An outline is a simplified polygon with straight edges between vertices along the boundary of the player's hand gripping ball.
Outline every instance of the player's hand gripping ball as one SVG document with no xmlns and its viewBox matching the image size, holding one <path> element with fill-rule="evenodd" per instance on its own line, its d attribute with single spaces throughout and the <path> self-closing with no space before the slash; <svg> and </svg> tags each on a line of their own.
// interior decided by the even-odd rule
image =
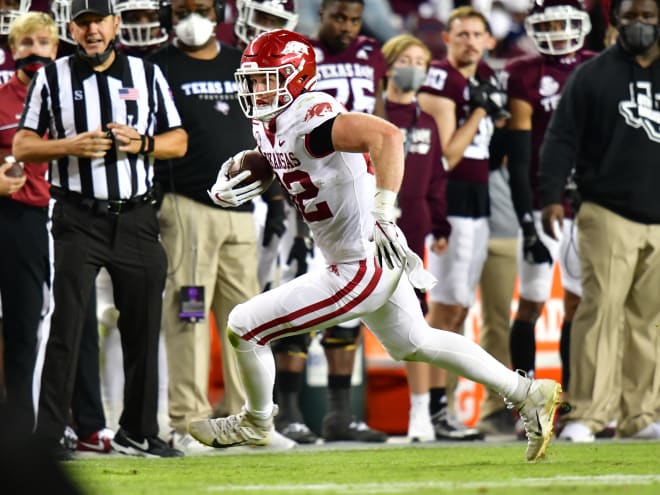
<svg viewBox="0 0 660 495">
<path fill-rule="evenodd" d="M 215 183 L 208 192 L 213 202 L 224 207 L 235 207 L 253 199 L 269 187 L 273 180 L 274 174 L 267 160 L 259 152 L 252 150 L 246 150 L 238 153 L 222 164 Z"/>
<path fill-rule="evenodd" d="M 230 180 L 246 170 L 250 172 L 250 175 L 239 183 L 239 186 L 245 186 L 256 181 L 260 181 L 263 192 L 270 186 L 274 178 L 274 173 L 268 161 L 260 152 L 253 150 L 246 150 L 234 156 L 232 163 L 228 169 L 227 175 Z"/>
</svg>

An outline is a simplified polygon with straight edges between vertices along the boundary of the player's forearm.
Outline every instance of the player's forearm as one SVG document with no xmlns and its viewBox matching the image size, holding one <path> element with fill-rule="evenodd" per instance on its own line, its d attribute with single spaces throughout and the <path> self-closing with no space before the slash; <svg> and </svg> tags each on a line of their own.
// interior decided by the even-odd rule
<svg viewBox="0 0 660 495">
<path fill-rule="evenodd" d="M 485 110 L 478 108 L 473 111 L 468 119 L 464 122 L 462 126 L 458 127 L 447 142 L 443 147 L 443 154 L 447 161 L 450 170 L 454 168 L 462 159 L 465 151 L 472 142 L 478 131 L 479 122 L 486 116 Z"/>
<path fill-rule="evenodd" d="M 376 186 L 381 189 L 384 189 L 395 192 L 399 191 L 403 177 L 404 167 L 403 137 L 400 131 L 396 128 L 396 132 L 382 135 L 380 139 L 374 142 L 369 148 L 369 154 L 376 172 Z"/>
<path fill-rule="evenodd" d="M 339 114 L 332 125 L 332 142 L 335 150 L 356 153 L 363 153 L 368 152 L 376 173 L 376 181 L 377 187 L 398 193 L 403 176 L 403 136 L 399 128 L 380 118 L 365 114 L 357 113 Z"/>
</svg>

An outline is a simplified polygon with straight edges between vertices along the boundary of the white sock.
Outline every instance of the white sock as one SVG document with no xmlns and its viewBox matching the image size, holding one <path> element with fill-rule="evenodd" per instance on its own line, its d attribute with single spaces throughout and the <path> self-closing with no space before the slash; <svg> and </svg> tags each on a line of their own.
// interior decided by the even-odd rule
<svg viewBox="0 0 660 495">
<path fill-rule="evenodd" d="M 410 395 L 411 409 L 415 410 L 428 411 L 430 402 L 430 392 L 419 394 L 414 394 L 414 393 Z"/>
<path fill-rule="evenodd" d="M 234 348 L 240 373 L 240 377 L 245 389 L 247 402 L 246 407 L 252 416 L 264 419 L 269 418 L 273 411 L 273 391 L 275 379 L 275 362 L 270 346 L 261 346 L 241 339 L 238 348 Z"/>
<path fill-rule="evenodd" d="M 529 380 L 520 376 L 499 362 L 476 343 L 461 335 L 443 330 L 429 328 L 429 331 L 424 331 L 424 340 L 417 351 L 418 361 L 427 362 L 446 369 L 451 372 L 487 386 L 513 402 L 518 402 L 523 399 L 529 387 L 528 383 L 522 392 L 524 384 L 520 380 Z"/>
</svg>

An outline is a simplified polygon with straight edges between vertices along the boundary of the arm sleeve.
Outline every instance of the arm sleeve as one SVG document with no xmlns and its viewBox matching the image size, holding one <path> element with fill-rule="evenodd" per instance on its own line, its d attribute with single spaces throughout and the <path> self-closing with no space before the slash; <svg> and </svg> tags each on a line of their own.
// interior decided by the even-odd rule
<svg viewBox="0 0 660 495">
<path fill-rule="evenodd" d="M 489 145 L 489 170 L 496 170 L 501 167 L 506 151 L 507 129 L 503 128 L 495 128 L 494 132 Z"/>
<path fill-rule="evenodd" d="M 509 161 L 508 159 L 509 181 L 512 200 L 519 223 L 522 223 L 524 217 L 530 220 L 533 207 L 532 200 L 532 194 L 529 174 L 531 159 L 531 131 L 527 130 L 509 130 L 507 138 Z"/>
<path fill-rule="evenodd" d="M 435 165 L 432 171 L 431 178 L 431 183 L 427 195 L 427 201 L 430 207 L 431 219 L 431 227 L 434 238 L 437 239 L 444 237 L 448 239 L 451 232 L 451 226 L 447 219 L 447 211 L 446 188 L 448 175 L 442 163 L 442 150 L 435 122 L 431 121 L 433 146 L 431 154 L 432 161 Z"/>
<path fill-rule="evenodd" d="M 336 117 L 333 117 L 325 121 L 311 131 L 309 135 L 309 142 L 308 140 L 309 150 L 313 156 L 319 157 L 324 156 L 334 151 L 334 148 L 332 140 L 332 129 Z"/>
<path fill-rule="evenodd" d="M 583 71 L 581 67 L 570 75 L 562 94 L 558 106 L 551 119 L 540 152 L 539 193 L 542 206 L 560 203 L 567 179 L 576 162 L 579 140 L 583 134 L 585 126 L 584 117 L 588 111 L 587 104 L 588 99 L 585 90 L 589 84 L 581 75 Z"/>
</svg>

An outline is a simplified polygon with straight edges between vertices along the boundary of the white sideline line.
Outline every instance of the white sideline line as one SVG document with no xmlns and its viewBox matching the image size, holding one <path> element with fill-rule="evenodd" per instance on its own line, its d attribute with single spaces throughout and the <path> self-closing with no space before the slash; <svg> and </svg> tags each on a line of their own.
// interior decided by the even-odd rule
<svg viewBox="0 0 660 495">
<path fill-rule="evenodd" d="M 430 489 L 453 490 L 459 488 L 496 488 L 519 487 L 572 486 L 637 485 L 648 485 L 660 482 L 660 474 L 636 475 L 611 474 L 599 476 L 565 476 L 530 478 L 518 478 L 505 481 L 490 480 L 467 482 L 428 481 L 424 482 L 350 483 L 343 484 L 335 483 L 271 485 L 216 485 L 207 487 L 207 491 L 229 491 L 252 492 L 256 493 L 261 490 L 277 491 L 291 493 L 299 491 L 335 491 L 339 493 L 396 493 L 418 489 Z"/>
</svg>

